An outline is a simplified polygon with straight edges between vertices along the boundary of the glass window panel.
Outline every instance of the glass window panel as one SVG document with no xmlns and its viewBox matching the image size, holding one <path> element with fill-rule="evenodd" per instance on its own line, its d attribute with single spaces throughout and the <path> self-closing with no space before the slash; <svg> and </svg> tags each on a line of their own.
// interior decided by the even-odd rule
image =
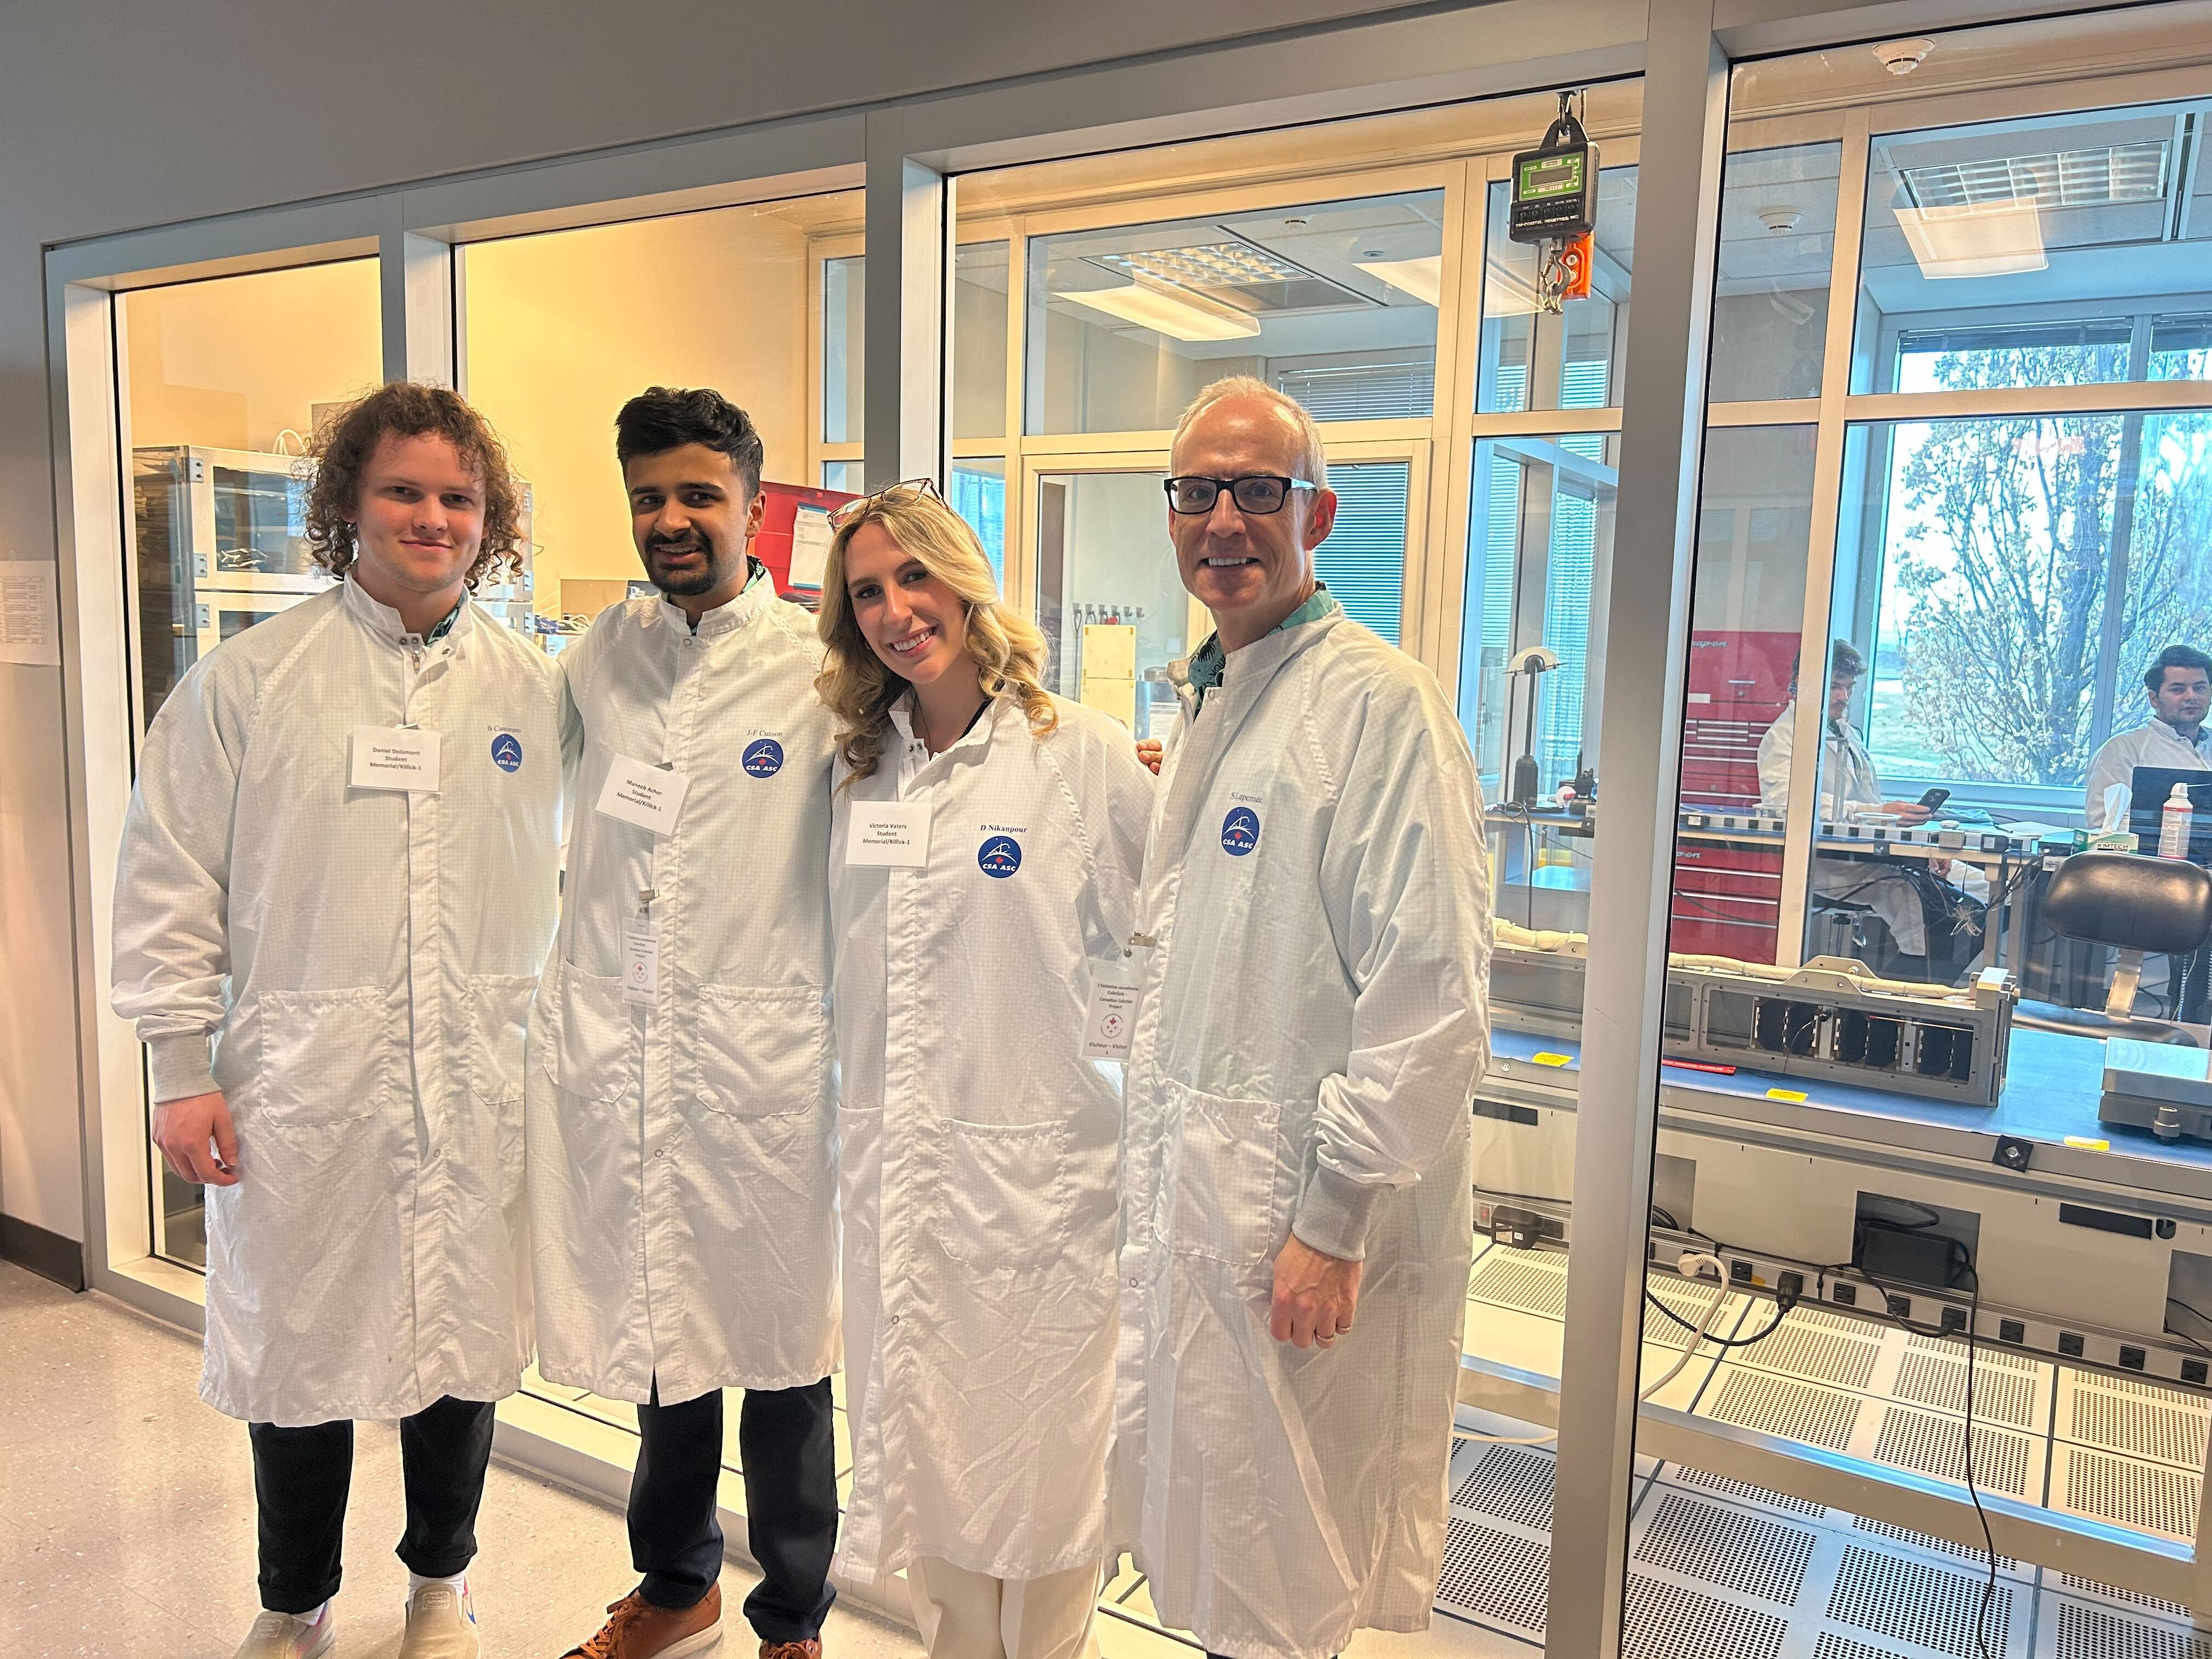
<svg viewBox="0 0 2212 1659">
<path fill-rule="evenodd" d="M 952 433 L 955 439 L 1000 437 L 1006 434 L 1009 257 L 1007 242 L 963 243 L 956 247 L 952 294 L 955 310 L 953 337 L 954 364 L 950 378 L 952 400 Z"/>
<path fill-rule="evenodd" d="M 2212 100 L 1876 136 L 1869 161 L 1852 390 L 1881 392 L 2204 378 L 2209 366 L 2200 333 L 2212 286 L 2203 245 L 2212 227 L 2192 210 L 2191 158 Z"/>
<path fill-rule="evenodd" d="M 864 491 L 864 464 L 857 460 L 832 460 L 823 462 L 821 469 L 823 487 L 857 494 Z"/>
<path fill-rule="evenodd" d="M 1478 409 L 1482 413 L 1606 407 L 1617 404 L 1616 364 L 1626 327 L 1632 252 L 1636 168 L 1601 168 L 1591 295 L 1567 301 L 1560 313 L 1541 312 L 1537 297 L 1538 245 L 1513 242 L 1507 233 L 1508 185 L 1500 179 L 1489 186 Z"/>
<path fill-rule="evenodd" d="M 822 262 L 823 362 L 822 436 L 826 442 L 861 442 L 865 437 L 865 256 L 855 255 L 826 259 Z"/>
<path fill-rule="evenodd" d="M 1729 154 L 1724 165 L 1721 230 L 1708 395 L 1714 402 L 1818 397 L 1820 390 L 1831 279 L 1841 146 L 1832 142 Z"/>
<path fill-rule="evenodd" d="M 854 191 L 487 241 L 465 246 L 466 378 L 471 398 L 502 434 L 518 472 L 531 482 L 536 555 L 534 606 L 549 616 L 587 619 L 625 597 L 640 572 L 612 432 L 613 416 L 626 400 L 652 384 L 711 386 L 748 411 L 764 442 L 763 482 L 794 486 L 809 484 L 806 340 L 810 282 L 817 280 L 816 237 L 844 231 L 860 218 L 861 194 Z M 788 568 L 788 538 L 765 535 L 759 550 L 773 568 Z"/>
<path fill-rule="evenodd" d="M 313 466 L 301 458 L 319 418 L 383 380 L 378 264 L 370 258 L 130 291 L 115 301 L 118 370 L 131 511 L 129 605 L 133 612 L 138 728 L 142 734 L 189 668 L 210 650 L 330 586 L 303 538 Z M 151 1164 L 155 1250 L 173 1259 L 204 1267 L 206 1240 L 202 1190 Z"/>
<path fill-rule="evenodd" d="M 1605 434 L 1479 440 L 1474 458 L 1459 704 L 1489 799 L 1510 800 L 1550 793 L 1594 763 L 1596 671 L 1603 656 L 1591 634 L 1612 547 L 1618 439 Z M 1541 645 L 1557 653 L 1559 666 L 1538 675 L 1532 725 L 1527 674 L 1508 672 L 1530 647 Z"/>
<path fill-rule="evenodd" d="M 1059 695 L 1133 715 L 1128 721 L 1138 737 L 1164 734 L 1176 707 L 1165 665 L 1192 648 L 1187 623 L 1190 608 L 1165 526 L 1164 471 L 1046 473 L 1038 478 L 1036 614 L 1050 649 L 1045 684 Z M 1134 628 L 1136 681 L 1119 687 L 1085 675 L 1084 629 L 1095 625 Z"/>
<path fill-rule="evenodd" d="M 1316 571 L 1346 613 L 1393 644 L 1400 643 L 1408 515 L 1410 466 L 1406 461 L 1339 464 L 1328 469 L 1328 483 L 1338 497 L 1338 514 L 1328 537 L 1315 551 Z"/>
<path fill-rule="evenodd" d="M 965 458 L 954 461 L 949 501 L 953 508 L 975 530 L 991 563 L 993 573 L 1003 592 L 1005 582 L 1006 465 L 1002 458 Z"/>
<path fill-rule="evenodd" d="M 1815 428 L 1711 428 L 1704 454 L 1679 797 L 1683 820 L 1678 835 L 1669 949 L 1763 963 L 1777 960 L 1782 879 L 1781 821 L 1787 809 L 1787 722 L 1792 719 L 1811 519 Z"/>
<path fill-rule="evenodd" d="M 1433 413 L 1437 306 L 1442 279 L 1443 191 L 1431 191 L 1250 213 L 1206 216 L 1039 238 L 1028 246 L 1027 430 L 1036 434 L 1169 428 L 1202 386 L 1227 374 L 1252 374 L 1285 389 L 1324 420 L 1425 417 Z"/>
</svg>

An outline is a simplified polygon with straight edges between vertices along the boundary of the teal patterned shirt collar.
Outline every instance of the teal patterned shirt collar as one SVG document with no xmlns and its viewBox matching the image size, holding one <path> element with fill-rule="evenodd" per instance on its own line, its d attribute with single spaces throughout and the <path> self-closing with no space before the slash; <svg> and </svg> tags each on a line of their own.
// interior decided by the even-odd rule
<svg viewBox="0 0 2212 1659">
<path fill-rule="evenodd" d="M 1196 705 L 1201 707 L 1206 693 L 1221 684 L 1225 671 L 1226 653 L 1220 645 L 1218 632 L 1209 635 L 1188 660 L 1188 678 Z M 1281 632 L 1328 616 L 1340 608 L 1324 583 L 1316 581 L 1315 592 L 1270 632 Z"/>
</svg>

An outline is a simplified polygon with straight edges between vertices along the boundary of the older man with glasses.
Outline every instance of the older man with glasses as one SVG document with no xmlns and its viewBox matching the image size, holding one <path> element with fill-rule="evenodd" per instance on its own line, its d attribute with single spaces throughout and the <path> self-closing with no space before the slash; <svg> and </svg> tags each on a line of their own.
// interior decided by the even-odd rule
<svg viewBox="0 0 2212 1659">
<path fill-rule="evenodd" d="M 1487 1060 L 1488 880 L 1478 783 L 1462 732 L 1428 671 L 1345 616 L 1313 567 L 1337 513 L 1316 428 L 1298 404 L 1241 376 L 1209 386 L 1185 413 L 1175 435 L 1167 515 L 1183 582 L 1216 623 L 1177 683 L 1182 708 L 1165 745 L 1134 947 L 1146 971 L 1127 1082 L 1119 1490 L 1127 1534 L 1161 1617 L 1236 1659 L 1328 1659 L 1360 1628 L 1425 1628 L 1446 1534 L 1446 1480 L 1471 1240 L 1469 1097 Z"/>
</svg>

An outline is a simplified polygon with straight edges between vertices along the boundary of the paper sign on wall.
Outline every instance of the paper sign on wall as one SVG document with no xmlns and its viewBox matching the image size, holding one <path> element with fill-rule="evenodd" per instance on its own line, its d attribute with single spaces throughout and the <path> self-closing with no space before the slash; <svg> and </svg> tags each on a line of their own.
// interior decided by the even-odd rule
<svg viewBox="0 0 2212 1659">
<path fill-rule="evenodd" d="M 60 661 L 56 577 L 55 568 L 40 562 L 0 562 L 0 662 L 58 666 Z"/>
<path fill-rule="evenodd" d="M 820 590 L 826 571 L 826 559 L 834 536 L 830 514 L 826 510 L 801 504 L 795 508 L 787 584 L 792 587 Z"/>
</svg>

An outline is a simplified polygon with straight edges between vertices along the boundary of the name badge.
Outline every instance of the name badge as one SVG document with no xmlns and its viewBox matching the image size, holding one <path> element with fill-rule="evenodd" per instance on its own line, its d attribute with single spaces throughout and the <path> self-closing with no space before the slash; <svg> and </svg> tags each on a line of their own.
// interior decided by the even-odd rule
<svg viewBox="0 0 2212 1659">
<path fill-rule="evenodd" d="M 349 781 L 354 788 L 433 793 L 440 791 L 440 735 L 436 731 L 412 728 L 362 726 L 353 729 Z"/>
<path fill-rule="evenodd" d="M 596 805 L 596 811 L 663 836 L 672 832 L 689 785 L 688 775 L 648 765 L 623 755 L 615 754 Z"/>
<path fill-rule="evenodd" d="M 921 868 L 927 865 L 932 810 L 927 802 L 857 800 L 853 803 L 848 837 L 847 863 L 849 867 Z"/>
<path fill-rule="evenodd" d="M 1127 963 L 1100 964 L 1093 963 L 1093 985 L 1087 1002 L 1082 1054 L 1085 1058 L 1126 1060 L 1131 1053 L 1139 994 L 1135 975 Z"/>
<path fill-rule="evenodd" d="M 650 921 L 634 921 L 626 927 L 624 937 L 623 996 L 625 1003 L 649 1006 L 654 1003 L 657 994 L 658 970 L 658 937 Z"/>
</svg>

